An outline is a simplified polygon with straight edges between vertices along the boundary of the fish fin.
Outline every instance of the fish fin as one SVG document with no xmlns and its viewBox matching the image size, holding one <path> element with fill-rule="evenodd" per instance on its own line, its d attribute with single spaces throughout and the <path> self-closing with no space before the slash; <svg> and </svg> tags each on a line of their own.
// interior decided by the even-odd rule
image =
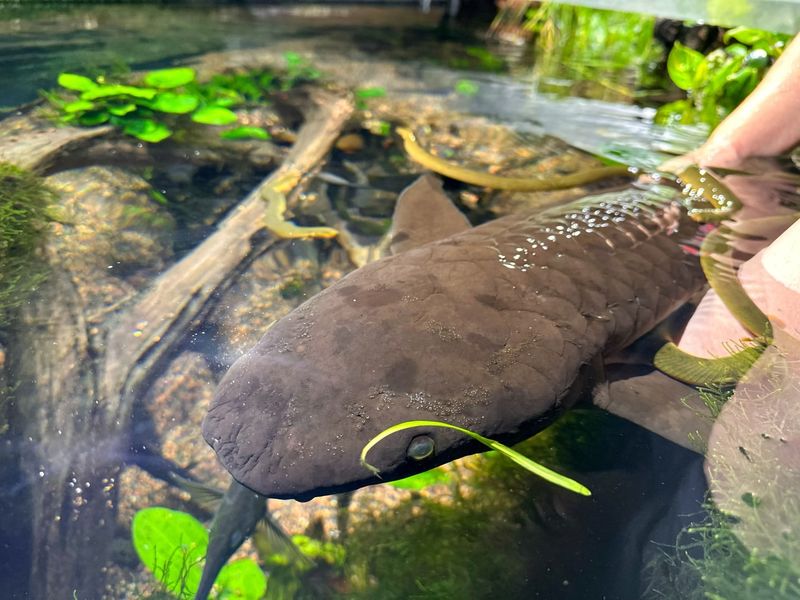
<svg viewBox="0 0 800 600">
<path fill-rule="evenodd" d="M 643 427 L 677 444 L 696 452 L 701 451 L 708 437 L 712 423 L 709 412 L 695 388 L 682 383 L 656 370 L 646 371 L 625 366 L 615 369 L 609 368 L 607 380 L 595 386 L 592 394 L 593 403 L 600 408 Z"/>
<path fill-rule="evenodd" d="M 396 205 L 393 218 L 391 250 L 394 255 L 415 247 L 465 231 L 471 227 L 467 219 L 455 206 L 443 191 L 441 181 L 432 174 L 424 174 L 402 192 Z"/>
<path fill-rule="evenodd" d="M 282 555 L 294 563 L 304 566 L 313 566 L 313 561 L 300 551 L 297 546 L 279 524 L 268 513 L 259 521 L 253 534 L 254 542 L 262 556 L 267 556 L 275 554 Z"/>
<path fill-rule="evenodd" d="M 667 343 L 656 353 L 653 363 L 656 368 L 673 378 L 693 385 L 708 386 L 725 386 L 734 384 L 743 377 L 757 360 L 766 347 L 768 340 L 760 340 L 756 339 L 731 343 L 730 351 L 727 356 L 712 358 L 694 355 L 684 351 L 672 343 Z"/>
<path fill-rule="evenodd" d="M 193 501 L 202 506 L 209 509 L 214 510 L 221 500 L 224 495 L 224 491 L 218 489 L 200 482 L 190 480 L 172 472 L 171 477 L 172 481 L 179 487 L 190 494 Z"/>
</svg>

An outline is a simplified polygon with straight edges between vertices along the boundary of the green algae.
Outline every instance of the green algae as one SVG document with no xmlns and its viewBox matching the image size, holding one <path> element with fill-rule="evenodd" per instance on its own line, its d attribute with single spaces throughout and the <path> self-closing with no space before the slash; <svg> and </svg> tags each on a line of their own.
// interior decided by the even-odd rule
<svg viewBox="0 0 800 600">
<path fill-rule="evenodd" d="M 38 254 L 52 215 L 52 206 L 55 196 L 53 192 L 47 188 L 39 177 L 7 163 L 0 163 L 0 328 L 10 326 L 14 311 L 23 304 L 28 296 L 41 282 L 45 275 L 44 265 Z"/>
</svg>

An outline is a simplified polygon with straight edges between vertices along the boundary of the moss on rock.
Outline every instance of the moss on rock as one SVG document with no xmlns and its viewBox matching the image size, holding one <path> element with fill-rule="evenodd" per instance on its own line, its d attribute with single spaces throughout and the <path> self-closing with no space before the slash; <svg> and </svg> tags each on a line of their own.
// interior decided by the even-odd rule
<svg viewBox="0 0 800 600">
<path fill-rule="evenodd" d="M 39 177 L 7 163 L 0 162 L 0 328 L 7 327 L 11 320 L 14 309 L 24 302 L 26 297 L 41 281 L 44 276 L 44 264 L 36 258 L 48 225 L 49 215 L 54 198 L 53 192 L 45 186 Z"/>
</svg>

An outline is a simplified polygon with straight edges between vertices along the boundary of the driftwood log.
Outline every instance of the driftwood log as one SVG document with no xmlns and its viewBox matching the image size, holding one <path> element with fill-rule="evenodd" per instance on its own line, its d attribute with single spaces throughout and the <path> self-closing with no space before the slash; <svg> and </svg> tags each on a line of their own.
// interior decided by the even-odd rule
<svg viewBox="0 0 800 600">
<path fill-rule="evenodd" d="M 213 308 L 217 298 L 251 260 L 277 242 L 260 226 L 263 206 L 259 191 L 289 173 L 312 171 L 325 158 L 352 112 L 350 99 L 319 92 L 291 151 L 282 165 L 243 200 L 195 250 L 157 277 L 146 289 L 118 305 L 98 311 L 96 306 L 88 306 L 76 276 L 51 244 L 46 251 L 52 274 L 21 314 L 17 336 L 9 354 L 9 367 L 16 384 L 14 423 L 16 438 L 24 442 L 19 457 L 21 471 L 28 479 L 26 487 L 32 513 L 32 548 L 29 597 L 35 600 L 68 597 L 99 598 L 105 578 L 101 568 L 112 541 L 118 492 L 116 483 L 131 442 L 132 409 L 180 346 Z M 13 151 L 0 149 L 0 158 L 37 170 L 49 170 L 59 152 L 105 133 L 102 129 L 88 134 L 67 129 L 59 130 L 55 148 L 45 143 L 27 144 L 21 131 Z M 9 137 L 0 133 L 0 146 L 8 147 Z"/>
</svg>

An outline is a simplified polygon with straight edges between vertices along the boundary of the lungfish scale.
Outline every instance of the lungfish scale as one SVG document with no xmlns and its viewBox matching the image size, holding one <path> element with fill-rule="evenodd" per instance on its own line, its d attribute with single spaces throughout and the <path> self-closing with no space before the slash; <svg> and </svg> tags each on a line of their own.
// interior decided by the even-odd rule
<svg viewBox="0 0 800 600">
<path fill-rule="evenodd" d="M 360 449 L 376 434 L 396 423 L 414 419 L 444 420 L 509 443 L 535 434 L 576 401 L 599 359 L 626 346 L 659 323 L 705 284 L 697 258 L 684 250 L 678 230 L 683 209 L 668 196 L 636 188 L 589 198 L 534 215 L 510 215 L 471 229 L 451 204 L 434 178 L 425 176 L 403 193 L 396 211 L 393 250 L 400 252 L 354 271 L 276 323 L 252 349 L 235 362 L 221 382 L 203 428 L 205 437 L 236 480 L 265 497 L 304 499 L 349 490 L 381 481 L 359 463 Z M 370 452 L 370 462 L 380 470 L 383 480 L 398 479 L 482 449 L 450 430 L 418 428 L 390 436 Z M 433 453 L 420 461 L 406 455 L 411 440 L 425 435 L 434 441 Z"/>
</svg>

